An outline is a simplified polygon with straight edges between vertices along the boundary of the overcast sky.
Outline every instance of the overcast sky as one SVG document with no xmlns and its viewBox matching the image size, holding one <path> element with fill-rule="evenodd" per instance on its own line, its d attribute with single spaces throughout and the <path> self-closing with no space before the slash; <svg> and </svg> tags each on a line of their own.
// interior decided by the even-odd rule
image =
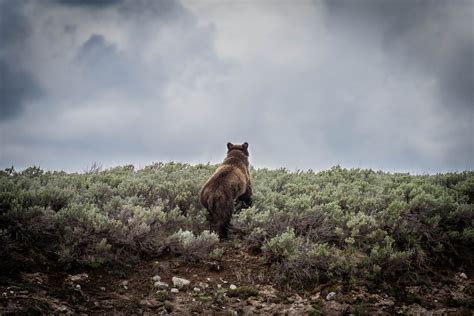
<svg viewBox="0 0 474 316">
<path fill-rule="evenodd" d="M 474 163 L 474 0 L 390 0 L 242 1 L 74 0 L 0 0 L 0 165 L 1 169 L 14 165 L 18 170 L 33 165 L 56 170 L 83 171 L 95 161 L 106 167 L 122 164 L 132 164 L 141 167 L 154 161 L 179 161 L 193 163 L 221 162 L 225 155 L 227 142 L 249 142 L 251 164 L 257 167 L 322 170 L 335 165 L 419 173 L 472 170 Z"/>
</svg>

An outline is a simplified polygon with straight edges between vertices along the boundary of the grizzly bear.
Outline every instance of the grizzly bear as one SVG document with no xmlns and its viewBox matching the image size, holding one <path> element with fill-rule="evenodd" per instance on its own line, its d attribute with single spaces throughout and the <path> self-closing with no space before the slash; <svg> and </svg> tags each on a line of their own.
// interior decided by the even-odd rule
<svg viewBox="0 0 474 316">
<path fill-rule="evenodd" d="M 227 239 L 231 219 L 234 208 L 234 202 L 241 201 L 247 207 L 251 205 L 252 201 L 252 189 L 250 180 L 248 143 L 246 142 L 241 145 L 227 144 L 227 156 L 223 162 L 203 186 L 200 193 L 201 204 L 208 210 L 208 219 L 210 226 L 210 230 L 218 233 L 220 239 Z"/>
</svg>

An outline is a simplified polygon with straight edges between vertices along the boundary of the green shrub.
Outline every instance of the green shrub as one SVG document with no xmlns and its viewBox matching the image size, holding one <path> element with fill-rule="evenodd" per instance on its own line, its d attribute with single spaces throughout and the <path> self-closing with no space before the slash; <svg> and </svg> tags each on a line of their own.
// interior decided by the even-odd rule
<svg viewBox="0 0 474 316">
<path fill-rule="evenodd" d="M 322 172 L 257 169 L 251 168 L 254 197 L 253 207 L 236 211 L 233 218 L 234 238 L 242 238 L 242 244 L 254 254 L 261 254 L 274 272 L 276 280 L 298 286 L 305 286 L 335 278 L 346 281 L 369 280 L 373 282 L 384 282 L 403 279 L 406 274 L 415 276 L 440 266 L 473 266 L 472 245 L 474 241 L 474 171 L 433 175 L 392 174 L 337 166 Z M 108 264 L 125 264 L 158 256 L 168 251 L 191 260 L 218 259 L 224 254 L 218 251 L 216 236 L 207 232 L 206 211 L 199 203 L 199 189 L 218 166 L 158 162 L 137 170 L 132 165 L 103 170 L 97 163 L 84 173 L 50 172 L 35 166 L 19 172 L 12 167 L 0 172 L 0 269 L 11 270 L 25 269 L 39 263 L 56 262 L 62 266 L 82 265 L 96 267 Z"/>
<path fill-rule="evenodd" d="M 288 228 L 285 232 L 279 235 L 274 237 L 264 244 L 263 247 L 264 254 L 269 262 L 280 262 L 283 260 L 292 260 L 296 257 L 300 255 L 300 249 L 304 242 L 302 238 L 296 236 L 293 228 Z"/>
<path fill-rule="evenodd" d="M 209 258 L 213 255 L 214 248 L 219 243 L 219 238 L 217 234 L 208 232 L 207 229 L 200 234 L 196 236 L 192 232 L 188 231 L 184 231 L 180 229 L 180 230 L 169 237 L 168 243 L 173 247 L 173 252 L 183 255 L 188 259 L 197 260 L 205 258 Z"/>
</svg>

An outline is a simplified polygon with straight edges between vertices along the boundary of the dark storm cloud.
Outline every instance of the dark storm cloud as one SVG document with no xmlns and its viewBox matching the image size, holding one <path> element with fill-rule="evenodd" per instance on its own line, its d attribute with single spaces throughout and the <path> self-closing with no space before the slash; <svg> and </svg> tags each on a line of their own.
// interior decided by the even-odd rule
<svg viewBox="0 0 474 316">
<path fill-rule="evenodd" d="M 79 48 L 77 52 L 76 60 L 84 69 L 91 81 L 83 85 L 88 86 L 88 90 L 93 89 L 102 89 L 110 87 L 117 89 L 131 89 L 134 84 L 134 78 L 132 71 L 133 66 L 119 53 L 116 46 L 108 41 L 103 35 L 96 34 L 92 34 Z"/>
<path fill-rule="evenodd" d="M 31 33 L 31 26 L 22 11 L 23 7 L 20 1 L 1 0 L 0 3 L 0 35 L 1 41 L 0 43 L 2 51 L 10 46 L 19 46 Z"/>
<path fill-rule="evenodd" d="M 33 76 L 29 73 L 14 66 L 4 59 L 0 58 L 0 83 L 1 81 L 0 90 L 0 120 L 6 120 L 15 117 L 21 113 L 24 103 L 40 95 L 40 90 L 38 85 Z"/>
<path fill-rule="evenodd" d="M 112 44 L 107 43 L 105 37 L 101 35 L 97 34 L 92 34 L 86 42 L 79 48 L 78 57 L 79 61 L 84 61 L 90 63 L 95 67 L 95 64 L 104 62 L 111 56 L 116 55 L 116 47 Z"/>
<path fill-rule="evenodd" d="M 46 86 L 48 94 L 41 106 L 27 112 L 17 120 L 7 120 L 0 124 L 1 143 L 0 162 L 20 166 L 28 166 L 34 159 L 36 164 L 52 168 L 80 169 L 94 161 L 100 161 L 107 165 L 122 163 L 139 163 L 165 159 L 188 160 L 190 154 L 201 151 L 204 146 L 189 136 L 200 124 L 193 122 L 193 110 L 179 99 L 180 94 L 173 90 L 183 87 L 183 91 L 193 91 L 192 86 L 200 74 L 219 69 L 219 61 L 213 50 L 210 28 L 197 25 L 197 19 L 177 1 L 164 1 L 131 0 L 94 3 L 86 1 L 49 1 L 46 5 L 38 1 L 25 2 L 27 7 L 21 21 L 26 25 L 23 37 L 9 30 L 4 34 L 13 40 L 22 42 L 19 46 L 26 56 L 21 59 L 29 62 L 28 72 L 17 72 L 25 88 L 33 85 L 25 78 L 28 73 L 34 73 Z M 18 52 L 12 41 L 10 45 L 5 44 L 11 52 Z M 8 72 L 10 78 L 13 69 L 7 68 Z M 174 106 L 181 106 L 181 111 L 176 110 Z M 7 18 L 16 19 L 11 13 Z"/>
<path fill-rule="evenodd" d="M 169 21 L 176 18 L 180 19 L 187 18 L 191 18 L 191 16 L 183 7 L 178 1 L 172 0 L 163 0 L 159 1 L 151 0 L 142 0 L 140 1 L 127 1 L 122 4 L 119 9 L 119 12 L 123 14 L 127 18 L 136 18 L 140 19 L 147 18 L 151 18 L 158 19 L 164 21 Z"/>
<path fill-rule="evenodd" d="M 224 157 L 226 142 L 250 142 L 252 164 L 258 167 L 275 167 L 324 169 L 336 165 L 404 171 L 431 172 L 472 168 L 473 145 L 472 134 L 472 66 L 472 12 L 467 1 L 337 1 L 266 2 L 250 1 L 227 2 L 152 0 L 88 1 L 73 0 L 23 1 L 1 1 L 1 14 L 0 70 L 2 74 L 2 98 L 17 106 L 3 107 L 0 125 L 0 165 L 22 167 L 35 164 L 52 169 L 81 170 L 94 161 L 110 166 L 131 163 L 143 165 L 152 161 L 219 162 Z M 34 97 L 43 92 L 44 99 Z"/>
<path fill-rule="evenodd" d="M 443 2 L 436 0 L 360 0 L 356 1 L 346 0 L 327 0 L 326 5 L 331 12 L 352 20 L 353 23 L 377 23 L 380 28 L 376 30 L 381 30 L 387 35 L 388 39 L 397 37 L 401 34 L 413 28 L 423 20 L 429 16 L 431 11 L 435 8 L 443 6 Z"/>
<path fill-rule="evenodd" d="M 96 7 L 100 8 L 101 7 L 105 7 L 113 5 L 115 5 L 122 2 L 122 0 L 54 0 L 54 2 L 64 5 L 83 7 Z"/>
<path fill-rule="evenodd" d="M 138 0 L 134 1 L 126 0 L 53 0 L 53 2 L 66 6 L 81 8 L 96 9 L 101 9 L 105 8 L 116 7 L 123 16 L 125 18 L 138 18 L 142 19 L 147 18 L 164 19 L 169 21 L 174 18 L 183 18 L 183 16 L 187 15 L 182 5 L 177 0 Z"/>
<path fill-rule="evenodd" d="M 455 52 L 447 64 L 441 68 L 440 76 L 444 94 L 443 95 L 443 100 L 446 105 L 456 105 L 467 106 L 474 110 L 474 36 L 469 39 L 465 40 L 455 48 Z"/>
<path fill-rule="evenodd" d="M 396 57 L 401 58 L 412 67 L 418 67 L 438 80 L 440 87 L 440 93 L 445 106 L 460 106 L 474 108 L 474 38 L 473 34 L 474 24 L 474 2 L 470 0 L 440 1 L 436 0 L 362 0 L 358 1 L 342 0 L 327 0 L 326 4 L 330 15 L 336 20 L 338 25 L 345 25 L 358 32 L 364 37 L 379 37 L 385 50 Z"/>
<path fill-rule="evenodd" d="M 31 26 L 23 13 L 23 6 L 20 1 L 0 1 L 0 102 L 0 120 L 6 120 L 17 116 L 21 113 L 26 102 L 39 95 L 41 91 L 39 84 L 33 74 L 24 69 L 23 62 L 25 57 L 25 43 L 30 36 L 32 31 Z"/>
</svg>

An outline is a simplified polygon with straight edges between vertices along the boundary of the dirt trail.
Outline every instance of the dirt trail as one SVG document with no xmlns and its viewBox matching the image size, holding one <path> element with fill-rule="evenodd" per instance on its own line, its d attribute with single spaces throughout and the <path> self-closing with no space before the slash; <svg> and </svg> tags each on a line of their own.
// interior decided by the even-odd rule
<svg viewBox="0 0 474 316">
<path fill-rule="evenodd" d="M 366 287 L 353 287 L 349 289 L 337 283 L 316 285 L 313 289 L 304 291 L 291 291 L 273 284 L 270 269 L 258 256 L 249 255 L 246 250 L 229 243 L 224 245 L 224 253 L 220 261 L 185 262 L 183 258 L 163 258 L 140 264 L 131 268 L 128 273 L 104 268 L 95 270 L 80 271 L 70 274 L 63 272 L 44 272 L 24 273 L 14 278 L 0 277 L 0 311 L 1 315 L 16 314 L 128 314 L 173 314 L 177 315 L 198 314 L 240 315 L 263 314 L 288 314 L 292 315 L 307 314 L 317 315 L 322 314 L 340 315 L 349 314 L 369 314 L 420 313 L 433 312 L 441 314 L 461 314 L 472 315 L 474 283 L 467 276 L 453 273 L 439 283 L 432 283 L 431 287 L 423 285 L 404 288 L 395 296 L 392 291 L 375 290 L 371 292 Z M 171 293 L 173 275 L 191 281 L 187 288 L 180 289 L 178 293 Z M 155 289 L 152 278 L 159 274 L 161 281 L 169 284 L 170 288 L 163 290 Z M 329 292 L 334 292 L 335 296 L 328 301 Z"/>
</svg>

